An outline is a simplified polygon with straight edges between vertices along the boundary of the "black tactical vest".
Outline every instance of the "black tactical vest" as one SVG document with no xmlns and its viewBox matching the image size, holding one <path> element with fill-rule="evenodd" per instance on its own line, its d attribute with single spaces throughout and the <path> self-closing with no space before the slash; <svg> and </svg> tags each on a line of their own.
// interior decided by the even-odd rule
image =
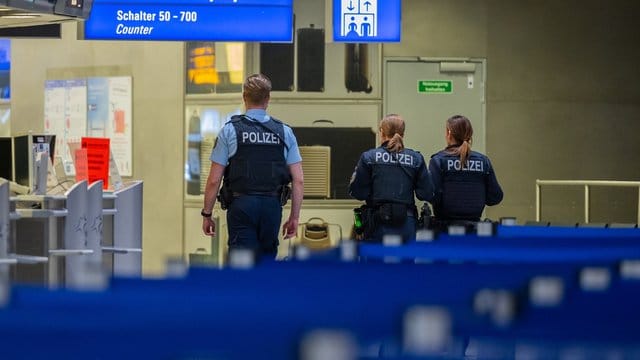
<svg viewBox="0 0 640 360">
<path fill-rule="evenodd" d="M 225 170 L 225 180 L 234 192 L 243 193 L 273 192 L 278 191 L 280 186 L 290 183 L 291 179 L 284 155 L 284 127 L 281 122 L 272 118 L 266 124 L 262 125 L 243 116 L 233 116 L 230 121 L 234 127 L 237 139 L 237 151 L 229 160 L 229 164 Z"/>
<path fill-rule="evenodd" d="M 417 170 L 420 164 L 421 159 L 414 151 L 406 149 L 398 153 L 393 153 L 388 151 L 382 147 L 378 147 L 370 154 L 372 157 L 372 199 L 375 204 L 388 202 L 399 203 L 410 205 L 414 205 L 414 200 L 415 180 L 417 176 Z"/>
<path fill-rule="evenodd" d="M 485 204 L 486 195 L 485 180 L 485 175 L 488 170 L 488 165 L 483 157 L 471 154 L 466 164 L 461 165 L 459 157 L 455 155 L 448 156 L 443 156 L 440 160 L 440 165 L 442 173 L 442 205 L 436 216 L 445 219 L 454 219 L 477 220 L 481 217 Z"/>
</svg>

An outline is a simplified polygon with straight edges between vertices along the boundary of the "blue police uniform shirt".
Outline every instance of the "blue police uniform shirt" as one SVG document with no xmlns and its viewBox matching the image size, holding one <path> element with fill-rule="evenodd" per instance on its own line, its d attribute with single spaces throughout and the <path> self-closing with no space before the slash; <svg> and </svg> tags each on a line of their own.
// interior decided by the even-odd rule
<svg viewBox="0 0 640 360">
<path fill-rule="evenodd" d="M 229 160 L 237 151 L 237 138 L 234 126 L 228 121 L 223 127 L 218 135 L 215 145 L 210 157 L 211 161 L 224 166 L 228 166 Z M 284 138 L 286 146 L 284 150 L 284 155 L 287 165 L 295 164 L 302 161 L 297 142 L 292 130 L 288 125 L 283 124 L 284 130 Z M 263 123 L 267 122 L 271 119 L 264 109 L 249 109 L 245 114 L 251 121 L 259 121 Z"/>
<path fill-rule="evenodd" d="M 503 198 L 503 192 L 497 180 L 494 170 L 488 157 L 476 151 L 471 151 L 465 165 L 461 163 L 458 155 L 450 153 L 445 149 L 433 155 L 430 160 L 429 165 L 430 174 L 435 188 L 435 196 L 432 204 L 436 218 L 447 220 L 459 219 L 464 220 L 479 220 L 485 205 L 495 205 L 501 202 Z"/>
<path fill-rule="evenodd" d="M 359 200 L 364 200 L 370 205 L 385 202 L 403 203 L 409 205 L 414 205 L 414 194 L 420 200 L 430 201 L 433 196 L 433 187 L 430 176 L 423 157 L 420 153 L 410 149 L 405 149 L 397 153 L 389 152 L 386 148 L 386 142 L 379 147 L 368 150 L 361 155 L 349 185 L 349 192 L 351 196 Z"/>
</svg>

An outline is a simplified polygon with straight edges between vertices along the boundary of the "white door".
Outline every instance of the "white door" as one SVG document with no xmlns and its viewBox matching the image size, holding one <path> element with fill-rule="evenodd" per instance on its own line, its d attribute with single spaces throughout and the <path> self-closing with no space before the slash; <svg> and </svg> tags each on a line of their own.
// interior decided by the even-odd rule
<svg viewBox="0 0 640 360">
<path fill-rule="evenodd" d="M 384 114 L 395 113 L 399 114 L 405 119 L 406 127 L 404 140 L 405 146 L 421 152 L 428 163 L 431 155 L 445 147 L 445 123 L 448 118 L 457 114 L 464 115 L 470 119 L 474 130 L 472 149 L 485 153 L 485 93 L 484 89 L 485 63 L 483 59 L 452 60 L 448 59 L 425 59 L 417 58 L 386 58 L 384 62 Z"/>
</svg>

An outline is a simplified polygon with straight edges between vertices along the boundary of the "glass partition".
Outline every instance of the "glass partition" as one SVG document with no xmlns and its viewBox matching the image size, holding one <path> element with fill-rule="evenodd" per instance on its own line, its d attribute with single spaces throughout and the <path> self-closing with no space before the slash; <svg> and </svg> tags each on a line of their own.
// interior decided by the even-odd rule
<svg viewBox="0 0 640 360">
<path fill-rule="evenodd" d="M 11 52 L 10 39 L 0 39 L 0 99 L 4 100 L 6 101 L 10 99 L 10 74 Z"/>
<path fill-rule="evenodd" d="M 221 129 L 231 116 L 242 113 L 243 107 L 239 99 L 234 102 L 206 105 L 186 105 L 186 122 L 187 146 L 184 178 L 186 183 L 186 195 L 198 196 L 204 193 L 204 189 L 210 168 L 210 155 L 214 145 L 216 137 Z"/>
<path fill-rule="evenodd" d="M 245 75 L 245 43 L 231 42 L 227 43 L 205 42 L 187 42 L 186 47 L 187 65 L 186 90 L 187 94 L 235 93 L 241 91 L 243 82 Z"/>
<path fill-rule="evenodd" d="M 11 44 L 9 39 L 0 39 L 0 136 L 10 136 L 11 133 L 10 128 L 10 91 L 10 74 L 11 52 Z"/>
<path fill-rule="evenodd" d="M 9 136 L 11 135 L 10 126 L 10 105 L 9 103 L 3 104 L 0 103 L 0 136 Z"/>
<path fill-rule="evenodd" d="M 227 120 L 233 115 L 242 113 L 243 109 L 241 94 L 242 90 L 242 84 L 247 73 L 247 43 L 235 42 L 217 42 L 197 41 L 186 43 L 186 67 L 185 72 L 187 103 L 185 107 L 185 128 L 186 140 L 184 176 L 186 197 L 203 195 L 205 185 L 210 168 L 210 156 L 217 134 Z"/>
</svg>

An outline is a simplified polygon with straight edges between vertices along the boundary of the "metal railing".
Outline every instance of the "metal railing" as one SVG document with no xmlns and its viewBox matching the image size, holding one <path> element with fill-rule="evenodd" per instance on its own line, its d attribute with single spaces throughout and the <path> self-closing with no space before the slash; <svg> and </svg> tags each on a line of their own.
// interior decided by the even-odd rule
<svg viewBox="0 0 640 360">
<path fill-rule="evenodd" d="M 590 186 L 623 187 L 634 187 L 638 188 L 638 204 L 637 223 L 640 224 L 640 181 L 618 181 L 596 180 L 542 180 L 536 179 L 536 221 L 540 221 L 541 213 L 541 186 L 545 185 L 572 186 L 584 186 L 584 222 L 589 224 L 590 218 Z"/>
</svg>

